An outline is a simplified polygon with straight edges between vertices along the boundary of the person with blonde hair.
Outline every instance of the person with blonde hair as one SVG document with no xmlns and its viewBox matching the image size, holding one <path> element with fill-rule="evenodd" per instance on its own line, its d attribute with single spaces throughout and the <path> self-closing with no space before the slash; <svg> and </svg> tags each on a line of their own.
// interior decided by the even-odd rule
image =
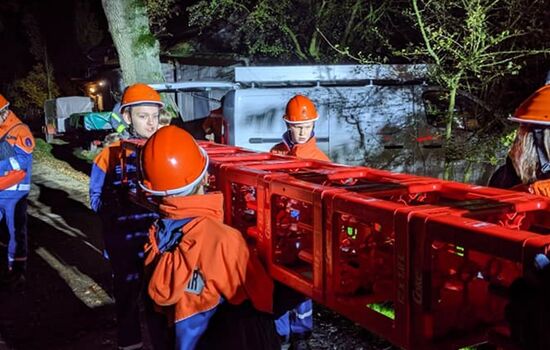
<svg viewBox="0 0 550 350">
<path fill-rule="evenodd" d="M 125 123 L 124 132 L 119 135 L 119 140 L 114 140 L 95 157 L 91 171 L 89 188 L 90 208 L 101 217 L 106 256 L 109 259 L 113 273 L 113 291 L 117 321 L 117 333 L 118 349 L 127 350 L 143 349 L 140 316 L 140 305 L 143 273 L 143 247 L 147 240 L 148 229 L 158 215 L 131 202 L 126 195 L 122 180 L 121 160 L 125 151 L 122 147 L 120 139 L 128 138 L 145 140 L 152 136 L 159 128 L 159 115 L 164 105 L 158 92 L 145 83 L 137 83 L 126 87 L 121 102 L 121 116 Z M 126 164 L 125 169 L 128 173 L 134 173 L 136 169 L 134 164 Z M 132 154 L 133 159 L 138 155 Z"/>
<path fill-rule="evenodd" d="M 511 147 L 505 164 L 494 173 L 489 181 L 489 186 L 503 188 L 510 188 L 546 196 L 550 196 L 550 85 L 545 85 L 530 96 L 519 106 L 510 120 L 520 123 L 516 137 Z"/>
</svg>

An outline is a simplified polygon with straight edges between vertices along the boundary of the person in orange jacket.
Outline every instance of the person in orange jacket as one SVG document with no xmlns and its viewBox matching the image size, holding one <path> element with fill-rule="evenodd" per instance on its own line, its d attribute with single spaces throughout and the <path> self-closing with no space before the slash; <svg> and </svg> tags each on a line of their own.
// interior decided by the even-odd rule
<svg viewBox="0 0 550 350">
<path fill-rule="evenodd" d="M 151 195 L 159 197 L 159 209 L 160 219 L 151 227 L 145 268 L 151 272 L 147 291 L 159 309 L 163 311 L 173 323 L 175 338 L 175 349 L 280 349 L 280 344 L 274 328 L 272 313 L 273 291 L 273 282 L 253 252 L 249 251 L 247 244 L 239 231 L 223 224 L 223 198 L 221 193 L 204 193 L 209 157 L 188 132 L 175 126 L 168 126 L 156 132 L 147 142 L 140 153 L 141 174 L 140 187 Z"/>
<path fill-rule="evenodd" d="M 525 100 L 516 110 L 510 120 L 520 123 L 515 139 L 509 151 L 506 163 L 497 169 L 489 181 L 489 186 L 528 192 L 539 195 L 550 197 L 550 84 L 539 89 Z M 525 264 L 525 273 L 510 285 L 508 296 L 510 300 L 505 309 L 505 316 L 510 328 L 510 333 L 512 340 L 522 348 L 529 349 L 547 349 L 550 343 L 546 310 L 548 310 L 548 294 L 550 290 L 550 261 L 546 255 L 538 254 L 532 264 Z"/>
<path fill-rule="evenodd" d="M 223 106 L 225 99 L 224 95 L 220 100 L 220 107 L 211 111 L 204 121 L 202 127 L 208 139 L 217 143 L 227 144 L 225 133 L 225 124 L 223 110 Z"/>
<path fill-rule="evenodd" d="M 546 196 L 550 196 L 550 85 L 545 85 L 530 96 L 516 109 L 514 116 L 508 119 L 520 123 L 515 139 L 511 147 L 505 164 L 496 170 L 489 181 L 489 186 L 503 188 L 511 188 Z"/>
<path fill-rule="evenodd" d="M 24 275 L 26 271 L 27 259 L 27 197 L 30 191 L 32 166 L 32 153 L 36 144 L 30 130 L 9 108 L 9 103 L 4 96 L 0 95 L 0 170 L 1 174 L 0 179 L 0 218 L 4 222 L 5 230 L 9 236 L 7 241 L 7 262 L 2 262 L 4 269 L 1 280 L 2 284 L 12 287 L 21 286 L 25 281 Z"/>
<path fill-rule="evenodd" d="M 270 152 L 276 154 L 296 156 L 296 157 L 306 159 L 312 159 L 326 161 L 330 160 L 317 146 L 314 134 L 314 128 L 315 122 L 318 118 L 318 114 L 314 104 L 310 99 L 302 95 L 296 95 L 287 102 L 286 111 L 282 119 L 286 122 L 287 130 L 282 137 L 282 141 L 274 146 Z"/>
<path fill-rule="evenodd" d="M 105 250 L 113 271 L 113 289 L 117 319 L 117 336 L 119 349 L 133 350 L 142 348 L 139 302 L 143 286 L 142 282 L 144 247 L 147 240 L 149 227 L 158 215 L 130 202 L 121 183 L 121 167 L 120 163 L 122 155 L 121 140 L 117 140 L 104 148 L 94 159 L 89 185 L 90 207 L 102 218 Z M 146 84 L 138 83 L 127 87 L 122 97 L 121 114 L 128 131 L 120 134 L 120 138 L 147 139 L 159 128 L 159 114 L 163 104 L 160 95 Z M 135 163 L 126 165 L 126 172 L 131 173 L 137 171 Z M 128 158 L 136 158 L 135 153 Z"/>
<path fill-rule="evenodd" d="M 331 160 L 317 147 L 314 135 L 314 126 L 315 122 L 318 118 L 318 114 L 314 104 L 310 99 L 302 95 L 296 95 L 287 102 L 285 114 L 283 118 L 287 125 L 287 131 L 283 135 L 283 141 L 271 148 L 271 153 L 285 155 L 290 155 L 305 159 L 312 159 L 324 161 Z M 292 344 L 293 349 L 305 349 L 309 348 L 307 341 L 311 334 L 313 326 L 313 318 L 312 301 L 308 299 L 297 305 L 293 310 L 287 312 L 275 321 L 278 334 L 286 341 Z"/>
</svg>

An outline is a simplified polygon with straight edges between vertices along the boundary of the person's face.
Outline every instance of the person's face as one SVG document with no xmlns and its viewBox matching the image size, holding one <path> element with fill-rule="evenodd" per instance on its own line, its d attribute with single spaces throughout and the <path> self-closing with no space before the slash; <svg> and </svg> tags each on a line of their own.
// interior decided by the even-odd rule
<svg viewBox="0 0 550 350">
<path fill-rule="evenodd" d="M 151 105 L 131 106 L 130 108 L 126 108 L 122 115 L 127 123 L 132 125 L 135 133 L 139 136 L 144 138 L 148 138 L 154 134 L 159 127 L 159 112 L 160 108 L 158 106 Z"/>
<path fill-rule="evenodd" d="M 307 142 L 311 137 L 314 126 L 314 122 L 304 122 L 306 123 L 292 124 L 287 124 L 290 131 L 291 137 L 293 142 L 298 144 L 302 144 Z"/>
</svg>

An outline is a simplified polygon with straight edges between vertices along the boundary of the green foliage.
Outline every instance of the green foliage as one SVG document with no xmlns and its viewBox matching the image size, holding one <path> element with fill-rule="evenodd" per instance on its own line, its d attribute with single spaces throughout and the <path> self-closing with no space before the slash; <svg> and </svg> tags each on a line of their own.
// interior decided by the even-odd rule
<svg viewBox="0 0 550 350">
<path fill-rule="evenodd" d="M 157 35 L 166 31 L 166 25 L 169 19 L 179 14 L 179 8 L 176 4 L 176 0 L 145 0 L 148 15 L 151 28 L 155 35 Z"/>
<path fill-rule="evenodd" d="M 191 56 L 194 51 L 195 53 L 195 50 L 192 44 L 188 42 L 181 42 L 171 47 L 167 53 L 175 57 L 186 57 Z"/>
<path fill-rule="evenodd" d="M 139 52 L 141 50 L 149 48 L 154 47 L 157 45 L 157 40 L 155 36 L 150 32 L 148 28 L 147 29 L 142 31 L 134 43 L 135 50 Z"/>
<path fill-rule="evenodd" d="M 59 95 L 59 89 L 50 76 L 50 91 L 48 91 L 48 81 L 47 72 L 42 63 L 38 63 L 33 66 L 31 71 L 23 78 L 15 81 L 13 87 L 13 92 L 11 98 L 14 107 L 20 110 L 25 110 L 28 108 L 37 108 L 42 109 L 45 101 L 50 98 L 48 93 L 51 93 L 51 99 Z"/>
<path fill-rule="evenodd" d="M 385 34 L 391 15 L 391 4 L 397 0 L 381 0 L 369 2 L 358 0 L 330 0 L 316 1 L 300 0 L 296 1 L 288 0 L 250 0 L 246 1 L 216 0 L 210 1 L 202 0 L 188 8 L 191 25 L 195 25 L 206 31 L 211 30 L 212 26 L 221 25 L 235 29 L 229 43 L 234 52 L 257 57 L 266 57 L 276 58 L 281 61 L 327 62 L 338 62 L 349 59 L 348 55 L 350 51 L 368 52 L 369 57 L 382 57 L 390 46 L 389 39 Z"/>
<path fill-rule="evenodd" d="M 36 138 L 35 141 L 35 147 L 33 151 L 33 158 L 37 160 L 42 160 L 52 158 L 54 158 L 52 154 L 52 150 L 53 146 L 45 141 L 44 139 L 40 138 Z"/>
<path fill-rule="evenodd" d="M 550 50 L 540 43 L 533 42 L 525 39 L 538 31 L 526 31 L 525 22 L 528 3 L 522 0 L 512 1 L 513 5 L 504 0 L 444 0 L 436 2 L 419 0 L 412 0 L 413 10 L 411 14 L 416 18 L 416 25 L 422 37 L 422 43 L 412 43 L 406 48 L 397 53 L 404 56 L 425 61 L 430 61 L 435 65 L 431 75 L 434 81 L 450 90 L 464 89 L 470 93 L 481 95 L 496 80 L 511 75 L 517 75 L 525 62 L 523 58 L 543 53 L 549 54 Z M 535 0 L 528 5 L 542 10 L 543 0 Z M 452 95 L 449 99 L 449 113 L 452 113 L 451 103 Z M 454 122 L 451 117 L 450 122 Z"/>
<path fill-rule="evenodd" d="M 530 21 L 529 16 L 541 18 L 539 14 L 533 11 L 544 9 L 544 0 L 528 2 L 521 0 L 446 0 L 435 2 L 428 0 L 411 0 L 413 9 L 405 14 L 414 17 L 422 42 L 412 44 L 396 53 L 405 57 L 432 63 L 431 76 L 432 80 L 449 91 L 446 119 L 446 174 L 452 161 L 466 158 L 474 162 L 488 162 L 494 165 L 500 160 L 503 148 L 502 135 L 494 134 L 477 136 L 479 143 L 475 139 L 469 140 L 468 148 L 461 148 L 458 153 L 453 142 L 453 128 L 459 124 L 455 110 L 456 97 L 460 89 L 472 94 L 493 103 L 498 100 L 488 98 L 490 90 L 509 77 L 517 75 L 526 63 L 526 57 L 542 54 L 550 54 L 550 49 L 541 42 L 533 41 L 531 37 L 541 33 L 533 27 L 525 25 Z"/>
</svg>

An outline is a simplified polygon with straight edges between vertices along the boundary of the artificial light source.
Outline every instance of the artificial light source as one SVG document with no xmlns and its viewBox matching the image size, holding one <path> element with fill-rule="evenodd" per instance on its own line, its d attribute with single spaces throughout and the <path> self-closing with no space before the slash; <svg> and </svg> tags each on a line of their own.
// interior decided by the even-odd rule
<svg viewBox="0 0 550 350">
<path fill-rule="evenodd" d="M 92 87 L 89 87 L 89 92 L 92 93 L 92 94 L 96 92 L 96 88 L 94 86 L 90 86 Z"/>
<path fill-rule="evenodd" d="M 101 80 L 101 82 L 100 80 L 98 84 L 100 84 L 98 85 L 102 87 L 106 85 L 105 81 Z"/>
</svg>

